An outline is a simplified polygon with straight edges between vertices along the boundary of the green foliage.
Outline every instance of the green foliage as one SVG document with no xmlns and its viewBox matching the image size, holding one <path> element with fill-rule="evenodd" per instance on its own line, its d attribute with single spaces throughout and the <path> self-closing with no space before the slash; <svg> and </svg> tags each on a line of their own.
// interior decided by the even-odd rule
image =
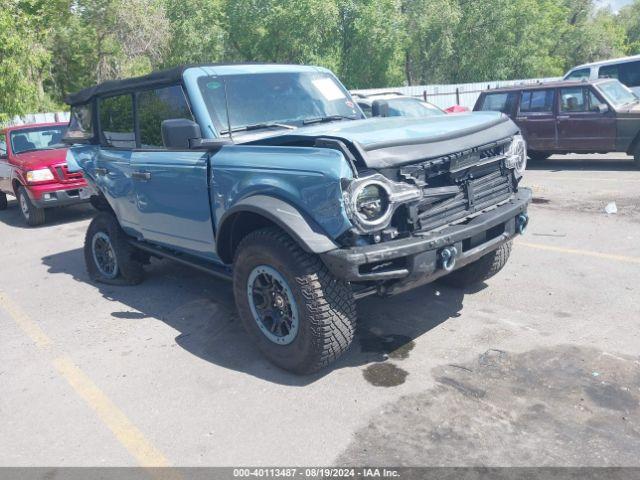
<svg viewBox="0 0 640 480">
<path fill-rule="evenodd" d="M 468 82 L 559 75 L 576 64 L 640 52 L 640 0 L 622 9 L 619 14 L 597 8 L 595 0 L 180 0 L 4 0 L 0 9 L 0 121 L 16 114 L 59 108 L 66 94 L 100 81 L 131 76 L 184 63 L 242 61 L 318 64 L 333 69 L 349 88 L 379 87 L 409 84 Z"/>
</svg>

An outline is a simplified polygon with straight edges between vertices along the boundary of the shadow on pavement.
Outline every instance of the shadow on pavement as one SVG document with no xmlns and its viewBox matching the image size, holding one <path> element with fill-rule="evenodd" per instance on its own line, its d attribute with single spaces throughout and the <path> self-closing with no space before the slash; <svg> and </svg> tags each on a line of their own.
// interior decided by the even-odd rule
<svg viewBox="0 0 640 480">
<path fill-rule="evenodd" d="M 96 211 L 90 204 L 80 204 L 64 207 L 46 209 L 45 215 L 46 220 L 44 225 L 37 227 L 31 227 L 26 224 L 16 200 L 9 200 L 8 208 L 5 210 L 0 210 L 0 221 L 11 227 L 30 229 L 42 228 L 87 219 L 95 215 Z"/>
<path fill-rule="evenodd" d="M 231 284 L 168 260 L 152 260 L 152 264 L 146 267 L 146 279 L 141 285 L 130 287 L 104 285 L 91 282 L 85 270 L 82 248 L 44 257 L 43 261 L 51 274 L 68 274 L 78 281 L 93 284 L 106 299 L 126 305 L 124 311 L 120 305 L 111 313 L 112 317 L 133 321 L 145 318 L 153 318 L 164 322 L 181 333 L 175 339 L 177 344 L 194 355 L 223 367 L 243 372 L 268 381 L 291 386 L 303 386 L 314 382 L 334 370 L 380 362 L 395 355 L 409 355 L 414 340 L 450 318 L 459 316 L 465 292 L 435 285 L 428 285 L 395 297 L 385 298 L 369 297 L 358 302 L 358 332 L 350 350 L 332 366 L 316 374 L 305 376 L 293 375 L 274 366 L 257 350 L 237 319 Z"/>
</svg>

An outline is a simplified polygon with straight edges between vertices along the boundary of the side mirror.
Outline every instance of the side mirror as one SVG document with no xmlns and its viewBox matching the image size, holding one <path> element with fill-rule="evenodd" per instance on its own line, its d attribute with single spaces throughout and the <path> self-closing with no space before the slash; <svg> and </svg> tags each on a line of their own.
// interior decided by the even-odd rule
<svg viewBox="0 0 640 480">
<path fill-rule="evenodd" d="M 389 105 L 387 101 L 383 100 L 375 100 L 372 104 L 372 117 L 389 117 Z"/>
<path fill-rule="evenodd" d="M 609 111 L 609 109 L 607 105 L 605 104 L 597 104 L 592 107 L 592 111 L 596 112 L 597 113 L 605 113 Z"/>
<path fill-rule="evenodd" d="M 202 137 L 200 126 L 194 121 L 187 119 L 168 119 L 161 122 L 161 132 L 164 146 L 167 148 L 178 149 L 190 149 L 192 141 L 200 140 Z"/>
<path fill-rule="evenodd" d="M 200 127 L 195 121 L 187 119 L 168 119 L 161 122 L 161 130 L 164 147 L 172 149 L 209 149 L 232 143 L 232 142 L 226 139 L 203 139 Z"/>
</svg>

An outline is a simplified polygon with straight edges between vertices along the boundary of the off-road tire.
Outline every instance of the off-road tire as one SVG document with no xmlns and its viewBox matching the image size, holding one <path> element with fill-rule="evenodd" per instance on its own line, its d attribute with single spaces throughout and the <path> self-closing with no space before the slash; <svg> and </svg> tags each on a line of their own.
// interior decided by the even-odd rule
<svg viewBox="0 0 640 480">
<path fill-rule="evenodd" d="M 22 215 L 28 226 L 38 226 L 45 223 L 45 210 L 36 206 L 32 203 L 26 190 L 23 186 L 19 186 L 17 194 L 18 204 Z M 23 201 L 27 211 L 23 211 Z"/>
<path fill-rule="evenodd" d="M 6 194 L 2 192 L 0 192 L 0 210 L 4 210 L 7 209 L 8 205 L 8 200 Z"/>
<path fill-rule="evenodd" d="M 440 279 L 441 283 L 454 287 L 463 288 L 475 285 L 487 280 L 499 272 L 506 264 L 509 258 L 512 247 L 512 242 L 507 242 L 494 251 L 482 257 L 474 262 L 459 269 L 445 276 Z"/>
<path fill-rule="evenodd" d="M 528 157 L 534 162 L 541 162 L 547 160 L 551 155 L 551 154 L 547 152 L 529 151 L 528 153 Z"/>
<path fill-rule="evenodd" d="M 84 254 L 87 271 L 92 280 L 97 282 L 115 285 L 135 285 L 141 283 L 144 277 L 143 265 L 140 259 L 138 250 L 130 244 L 125 233 L 121 228 L 115 216 L 109 213 L 101 212 L 92 221 L 86 233 L 84 247 Z M 102 232 L 108 236 L 116 258 L 118 270 L 116 278 L 109 278 L 104 276 L 96 264 L 92 249 L 93 238 L 98 232 Z"/>
<path fill-rule="evenodd" d="M 310 374 L 332 363 L 348 349 L 354 337 L 357 316 L 354 297 L 349 285 L 333 276 L 317 256 L 303 251 L 293 239 L 280 229 L 269 227 L 251 233 L 242 240 L 236 251 L 234 262 L 233 285 L 236 304 L 242 324 L 262 352 L 271 362 L 284 369 L 299 374 Z M 260 330 L 251 310 L 247 291 L 248 279 L 253 269 L 261 265 L 266 265 L 276 270 L 289 285 L 299 311 L 299 325 L 297 334 L 289 345 L 280 345 L 269 340 Z"/>
</svg>

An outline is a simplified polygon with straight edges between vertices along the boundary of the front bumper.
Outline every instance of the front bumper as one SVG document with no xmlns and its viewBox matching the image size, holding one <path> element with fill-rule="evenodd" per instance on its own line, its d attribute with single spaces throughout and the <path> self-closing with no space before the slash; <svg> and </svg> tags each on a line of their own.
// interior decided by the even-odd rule
<svg viewBox="0 0 640 480">
<path fill-rule="evenodd" d="M 39 208 L 47 208 L 65 206 L 81 203 L 89 201 L 91 190 L 84 181 L 71 184 L 57 184 L 31 185 L 26 189 L 33 204 Z"/>
<path fill-rule="evenodd" d="M 433 232 L 422 232 L 409 238 L 372 245 L 332 250 L 321 255 L 323 261 L 335 276 L 349 282 L 365 284 L 378 284 L 380 294 L 395 294 L 430 282 L 451 272 L 441 267 L 440 252 L 447 247 L 455 247 L 455 270 L 471 263 L 509 241 L 517 235 L 516 217 L 526 212 L 532 197 L 531 190 L 521 188 L 510 200 L 473 218 L 465 224 L 455 225 Z"/>
</svg>

